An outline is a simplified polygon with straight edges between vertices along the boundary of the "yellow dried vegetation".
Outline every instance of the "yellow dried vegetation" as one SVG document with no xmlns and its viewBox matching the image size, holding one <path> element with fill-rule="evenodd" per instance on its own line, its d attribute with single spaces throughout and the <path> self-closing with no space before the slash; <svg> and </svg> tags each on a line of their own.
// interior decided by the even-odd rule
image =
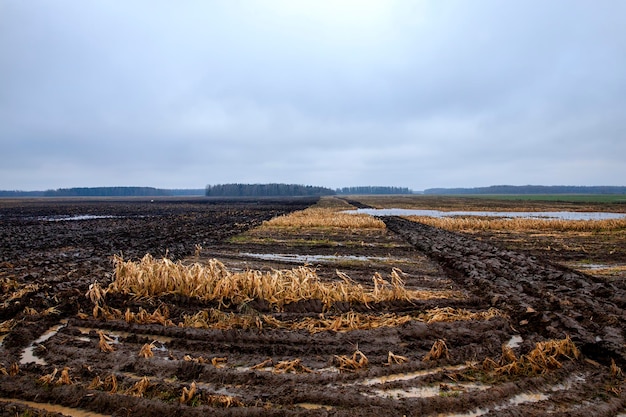
<svg viewBox="0 0 626 417">
<path fill-rule="evenodd" d="M 60 376 L 55 380 L 55 378 L 58 372 L 58 368 L 54 368 L 53 372 L 49 374 L 44 375 L 37 380 L 44 385 L 50 385 L 54 383 L 56 385 L 72 385 L 73 383 L 70 377 L 69 372 L 69 367 L 64 367 L 62 371 Z"/>
<path fill-rule="evenodd" d="M 15 376 L 19 374 L 20 368 L 19 370 L 19 365 L 15 362 L 13 362 L 9 368 L 8 371 L 4 366 L 0 366 L 0 374 L 2 375 Z"/>
<path fill-rule="evenodd" d="M 0 333 L 6 333 L 12 330 L 18 322 L 16 319 L 9 319 L 0 323 Z"/>
<path fill-rule="evenodd" d="M 140 350 L 139 354 L 139 357 L 144 358 L 150 358 L 154 356 L 153 349 L 156 347 L 153 341 L 149 344 L 144 344 Z"/>
<path fill-rule="evenodd" d="M 290 360 L 282 361 L 277 364 L 273 367 L 273 373 L 312 373 L 313 370 L 303 365 L 300 358 Z"/>
<path fill-rule="evenodd" d="M 98 346 L 100 351 L 102 352 L 109 353 L 115 351 L 114 347 L 109 343 L 114 341 L 115 340 L 109 337 L 110 336 L 105 335 L 103 331 L 98 331 L 99 338 L 99 342 Z"/>
<path fill-rule="evenodd" d="M 387 363 L 383 364 L 386 366 L 390 366 L 396 364 L 400 364 L 408 362 L 409 360 L 407 357 L 395 354 L 389 350 L 388 355 Z"/>
<path fill-rule="evenodd" d="M 274 227 L 279 228 L 336 228 L 359 229 L 384 229 L 386 225 L 382 221 L 366 214 L 349 214 L 335 208 L 317 207 L 311 207 L 304 210 L 291 213 L 287 215 L 279 216 L 263 223 L 261 229 Z"/>
<path fill-rule="evenodd" d="M 439 360 L 443 357 L 449 360 L 449 353 L 447 345 L 443 339 L 439 339 L 435 341 L 429 352 L 427 353 L 423 359 L 423 361 Z"/>
<path fill-rule="evenodd" d="M 568 335 L 565 339 L 559 340 L 551 340 L 537 343 L 534 349 L 528 353 L 517 358 L 515 354 L 511 348 L 505 345 L 502 346 L 502 354 L 500 360 L 497 362 L 490 358 L 485 359 L 483 363 L 483 370 L 495 373 L 497 375 L 511 375 L 515 376 L 519 375 L 528 376 L 546 373 L 551 370 L 562 368 L 562 363 L 558 360 L 564 358 L 571 360 L 576 360 L 580 358 L 580 352 Z"/>
<path fill-rule="evenodd" d="M 238 399 L 234 397 L 226 395 L 215 394 L 213 395 L 206 395 L 204 398 L 204 402 L 208 405 L 212 407 L 221 407 L 225 408 L 236 407 L 243 407 L 244 403 Z"/>
<path fill-rule="evenodd" d="M 116 393 L 118 389 L 117 377 L 113 374 L 109 374 L 103 381 L 98 375 L 94 378 L 88 387 L 88 389 L 101 389 L 108 392 L 112 393 Z"/>
<path fill-rule="evenodd" d="M 195 381 L 191 383 L 189 388 L 185 387 L 183 387 L 182 392 L 180 399 L 180 403 L 183 404 L 187 404 L 192 401 L 197 391 L 197 387 Z"/>
<path fill-rule="evenodd" d="M 437 308 L 428 310 L 417 317 L 417 320 L 422 321 L 427 323 L 442 322 L 469 321 L 472 320 L 489 320 L 498 317 L 502 317 L 506 318 L 508 316 L 503 312 L 495 308 L 490 308 L 486 311 L 472 312 L 464 309 L 460 309 L 449 307 Z"/>
<path fill-rule="evenodd" d="M 446 307 L 427 310 L 417 316 L 405 315 L 397 315 L 393 313 L 375 314 L 348 312 L 340 315 L 328 316 L 321 314 L 317 317 L 306 317 L 294 322 L 281 321 L 269 315 L 261 314 L 257 315 L 226 313 L 216 309 L 202 310 L 193 315 L 184 315 L 179 327 L 186 327 L 223 330 L 238 329 L 260 329 L 267 328 L 297 330 L 305 330 L 312 334 L 327 331 L 343 332 L 358 330 L 370 330 L 385 327 L 397 327 L 413 321 L 421 321 L 426 323 L 477 320 L 489 320 L 496 317 L 506 317 L 505 313 L 493 307 L 486 311 L 472 312 L 467 310 Z"/>
<path fill-rule="evenodd" d="M 150 388 L 152 384 L 150 383 L 149 378 L 144 376 L 131 387 L 124 392 L 125 395 L 130 395 L 136 397 L 143 397 L 146 391 Z"/>
<path fill-rule="evenodd" d="M 0 307 L 4 308 L 8 307 L 13 300 L 18 300 L 31 293 L 35 292 L 39 290 L 39 286 L 36 284 L 26 284 L 26 285 L 8 294 L 8 297 L 4 301 Z M 9 288 L 13 288 L 10 286 L 9 284 Z"/>
<path fill-rule="evenodd" d="M 549 219 L 498 218 L 468 217 L 448 217 L 436 218 L 424 216 L 407 216 L 406 218 L 410 220 L 453 231 L 476 231 L 499 230 L 526 231 L 561 231 L 584 232 L 592 232 L 622 230 L 626 228 L 626 218 L 616 219 L 594 220 L 571 220 Z"/>
<path fill-rule="evenodd" d="M 361 369 L 366 368 L 369 362 L 367 357 L 357 347 L 354 353 L 350 357 L 345 355 L 335 355 L 334 358 L 337 366 L 340 372 L 356 372 Z"/>
<path fill-rule="evenodd" d="M 265 272 L 257 270 L 249 270 L 241 272 L 230 272 L 219 260 L 213 259 L 204 265 L 197 263 L 187 265 L 164 258 L 159 260 L 147 254 L 139 262 L 125 261 L 120 257 L 115 256 L 115 279 L 106 292 L 129 294 L 139 297 L 151 297 L 174 294 L 220 302 L 220 306 L 241 305 L 256 299 L 267 301 L 273 307 L 280 310 L 287 304 L 303 300 L 319 299 L 327 309 L 335 302 L 344 302 L 371 303 L 396 300 L 408 301 L 438 298 L 460 297 L 460 293 L 453 291 L 423 291 L 406 289 L 401 270 L 394 268 L 390 275 L 390 282 L 384 279 L 377 273 L 373 278 L 374 288 L 366 288 L 352 280 L 344 274 L 338 273 L 340 281 L 324 282 L 317 275 L 315 269 L 303 266 L 287 270 L 274 270 Z M 101 311 L 93 311 L 95 315 Z"/>
</svg>

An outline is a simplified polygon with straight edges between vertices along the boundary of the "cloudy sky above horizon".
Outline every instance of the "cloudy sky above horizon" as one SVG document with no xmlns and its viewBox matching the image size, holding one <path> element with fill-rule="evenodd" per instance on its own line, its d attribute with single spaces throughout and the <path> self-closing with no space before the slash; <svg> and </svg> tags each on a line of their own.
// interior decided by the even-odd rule
<svg viewBox="0 0 626 417">
<path fill-rule="evenodd" d="M 486 186 L 494 184 L 591 185 L 626 185 L 626 10 L 626 1 L 529 0 L 218 0 L 212 1 L 0 0 L 0 189 L 38 190 L 67 187 L 136 185 L 166 188 L 203 188 L 206 184 L 283 182 L 326 186 L 389 185 L 413 188 Z"/>
</svg>

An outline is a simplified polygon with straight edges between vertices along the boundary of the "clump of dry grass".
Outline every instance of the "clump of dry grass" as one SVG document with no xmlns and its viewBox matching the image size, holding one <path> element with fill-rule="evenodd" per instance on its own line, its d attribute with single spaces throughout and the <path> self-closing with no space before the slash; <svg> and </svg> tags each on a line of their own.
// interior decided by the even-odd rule
<svg viewBox="0 0 626 417">
<path fill-rule="evenodd" d="M 384 229 L 386 225 L 382 221 L 366 214 L 353 214 L 345 213 L 335 208 L 317 207 L 311 207 L 304 210 L 291 213 L 287 215 L 279 216 L 263 223 L 260 229 L 273 227 L 286 228 L 337 228 L 360 229 Z"/>
<path fill-rule="evenodd" d="M 20 370 L 19 365 L 15 362 L 13 362 L 9 368 L 9 370 L 7 370 L 4 366 L 0 366 L 0 374 L 3 375 L 14 376 L 18 375 Z"/>
<path fill-rule="evenodd" d="M 439 360 L 443 357 L 449 360 L 449 353 L 447 345 L 443 339 L 439 339 L 435 341 L 429 352 L 427 353 L 423 359 L 423 361 Z"/>
<path fill-rule="evenodd" d="M 571 360 L 576 360 L 580 358 L 580 352 L 568 335 L 565 339 L 559 340 L 551 340 L 537 343 L 534 349 L 528 353 L 517 358 L 511 348 L 505 345 L 502 348 L 502 356 L 498 362 L 488 358 L 483 362 L 483 370 L 493 372 L 498 375 L 521 375 L 528 376 L 540 374 L 563 367 L 559 359 L 564 358 Z"/>
<path fill-rule="evenodd" d="M 146 254 L 139 262 L 125 261 L 120 257 L 115 257 L 115 280 L 106 291 L 116 293 L 131 294 L 137 297 L 150 297 L 175 294 L 219 302 L 222 306 L 240 305 L 255 299 L 264 300 L 280 311 L 284 305 L 303 300 L 320 299 L 327 309 L 335 302 L 345 302 L 370 303 L 397 300 L 407 301 L 424 299 L 458 297 L 460 293 L 452 291 L 420 291 L 406 289 L 400 271 L 394 267 L 390 275 L 391 284 L 378 274 L 373 277 L 374 289 L 368 289 L 350 279 L 344 274 L 340 274 L 341 281 L 323 282 L 317 275 L 314 269 L 303 266 L 288 270 L 276 270 L 265 272 L 254 270 L 239 272 L 231 272 L 218 260 L 213 259 L 204 265 L 199 264 L 185 265 L 180 262 L 175 263 L 166 258 L 157 260 Z M 101 312 L 96 305 L 94 315 Z"/>
<path fill-rule="evenodd" d="M 369 361 L 367 357 L 357 348 L 351 357 L 343 355 L 335 355 L 334 358 L 340 372 L 355 372 L 368 366 Z"/>
<path fill-rule="evenodd" d="M 571 220 L 549 219 L 532 219 L 514 218 L 510 219 L 496 218 L 485 218 L 469 216 L 467 217 L 448 217 L 436 218 L 424 216 L 407 216 L 407 219 L 452 231 L 475 231 L 498 230 L 527 231 L 558 231 L 591 232 L 621 230 L 626 228 L 626 218 L 616 219 L 594 220 Z"/>
</svg>

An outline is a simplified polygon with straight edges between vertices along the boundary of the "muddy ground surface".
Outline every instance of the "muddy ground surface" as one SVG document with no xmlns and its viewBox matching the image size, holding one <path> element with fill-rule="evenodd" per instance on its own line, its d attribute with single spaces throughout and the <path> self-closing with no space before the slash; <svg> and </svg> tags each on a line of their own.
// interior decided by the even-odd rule
<svg viewBox="0 0 626 417">
<path fill-rule="evenodd" d="M 626 402 L 619 366 L 625 366 L 624 333 L 626 295 L 620 286 L 574 270 L 522 249 L 514 251 L 495 239 L 487 241 L 395 218 L 384 219 L 388 229 L 256 229 L 264 220 L 315 204 L 312 200 L 215 201 L 202 199 L 173 201 L 0 200 L 0 278 L 3 282 L 0 317 L 4 330 L 0 352 L 6 375 L 0 375 L 0 415 L 36 414 L 141 416 L 156 415 L 323 415 L 346 416 L 412 415 L 453 416 L 585 415 L 610 416 L 624 413 Z M 325 280 L 337 279 L 336 270 L 368 288 L 375 273 L 387 278 L 394 267 L 402 270 L 406 288 L 425 292 L 424 299 L 369 304 L 337 303 L 327 308 L 318 300 L 304 300 L 277 311 L 262 300 L 226 307 L 210 302 L 173 295 L 144 300 L 121 294 L 107 294 L 107 305 L 120 310 L 168 310 L 171 323 L 136 324 L 120 319 L 93 318 L 93 303 L 84 295 L 95 280 L 105 287 L 113 278 L 112 256 L 121 253 L 128 259 L 137 259 L 148 253 L 192 263 L 217 258 L 231 270 L 292 268 L 307 263 Z M 236 316 L 267 316 L 286 323 L 348 314 L 412 316 L 402 325 L 361 330 L 312 332 L 267 326 L 262 328 L 203 329 L 177 326 L 185 316 L 211 307 Z M 562 357 L 538 373 L 495 373 L 482 366 L 488 358 L 499 362 L 506 344 L 518 357 L 532 350 L 540 342 L 568 337 L 582 350 L 580 359 Z M 447 322 L 426 322 L 417 318 L 422 312 L 447 307 L 483 313 L 494 307 L 505 314 L 488 319 Z M 368 362 L 352 373 L 341 368 L 340 357 L 352 358 L 358 350 Z M 438 341 L 445 341 L 447 355 L 428 360 L 429 350 Z M 106 353 L 98 347 L 103 334 L 114 350 Z M 152 342 L 152 357 L 140 357 L 139 351 Z M 197 391 L 188 401 L 180 400 L 194 383 Z"/>
</svg>

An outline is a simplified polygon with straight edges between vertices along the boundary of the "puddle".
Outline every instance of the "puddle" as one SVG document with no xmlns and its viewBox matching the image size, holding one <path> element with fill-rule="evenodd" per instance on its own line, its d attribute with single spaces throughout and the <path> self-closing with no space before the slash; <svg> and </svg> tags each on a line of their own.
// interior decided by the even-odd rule
<svg viewBox="0 0 626 417">
<path fill-rule="evenodd" d="M 118 344 L 120 343 L 119 338 L 126 338 L 132 335 L 139 337 L 144 337 L 157 342 L 164 344 L 171 342 L 173 339 L 172 337 L 152 334 L 134 333 L 123 331 L 108 330 L 102 329 L 83 327 L 75 327 L 84 335 L 88 335 L 92 331 L 102 331 L 106 335 L 112 338 L 113 342 L 110 343 Z"/>
<path fill-rule="evenodd" d="M 20 360 L 20 364 L 25 364 L 33 362 L 40 365 L 45 365 L 47 364 L 45 360 L 34 355 L 34 351 L 38 345 L 46 341 L 58 333 L 58 331 L 66 326 L 67 326 L 68 319 L 64 319 L 58 324 L 52 327 L 45 332 L 38 338 L 27 347 L 23 352 Z"/>
<path fill-rule="evenodd" d="M 345 255 L 311 255 L 289 254 L 271 254 L 249 253 L 240 253 L 240 255 L 257 259 L 272 261 L 300 263 L 331 263 L 344 261 L 369 262 L 387 262 L 391 261 L 402 262 L 410 262 L 410 259 L 401 259 L 385 257 L 374 257 Z"/>
<path fill-rule="evenodd" d="M 515 212 L 493 211 L 456 211 L 422 210 L 392 208 L 390 209 L 361 209 L 345 211 L 343 213 L 356 214 L 367 214 L 375 216 L 423 216 L 440 218 L 444 217 L 465 216 L 473 216 L 496 217 L 514 218 L 537 219 L 553 220 L 557 219 L 564 220 L 596 220 L 619 219 L 626 217 L 626 213 L 592 212 L 579 212 L 557 211 L 553 212 L 549 211 L 543 212 Z"/>
<path fill-rule="evenodd" d="M 328 411 L 332 410 L 334 407 L 332 406 L 319 404 L 311 403 L 298 403 L 294 405 L 303 408 L 307 410 L 319 410 L 324 409 Z"/>
<path fill-rule="evenodd" d="M 464 413 L 452 414 L 439 414 L 440 417 L 476 417 L 484 415 L 494 411 L 503 411 L 511 406 L 515 406 L 527 403 L 534 403 L 546 400 L 549 398 L 546 394 L 540 393 L 522 393 L 511 398 L 505 403 L 492 408 L 482 409 L 481 408 Z"/>
<path fill-rule="evenodd" d="M 519 347 L 522 342 L 523 342 L 523 338 L 522 337 L 518 335 L 514 335 L 507 343 L 506 346 L 512 349 Z"/>
<path fill-rule="evenodd" d="M 400 374 L 395 374 L 372 378 L 358 382 L 356 384 L 368 386 L 398 381 L 404 381 L 413 379 L 446 371 L 455 371 L 465 369 L 469 367 L 469 365 L 466 364 L 460 365 L 445 367 L 441 367 Z"/>
<path fill-rule="evenodd" d="M 46 403 L 40 403 L 18 399 L 12 399 L 0 397 L 0 401 L 8 403 L 14 403 L 23 405 L 48 412 L 59 413 L 67 416 L 76 417 L 108 417 L 105 415 L 90 411 Z M 27 411 L 24 415 L 30 415 Z"/>
<path fill-rule="evenodd" d="M 508 403 L 511 405 L 518 405 L 530 402 L 531 403 L 547 400 L 549 398 L 548 395 L 541 393 L 523 393 L 517 395 L 509 400 Z M 503 408 L 495 407 L 496 411 Z"/>
<path fill-rule="evenodd" d="M 85 220 L 106 219 L 119 218 L 122 216 L 104 215 L 92 215 L 86 214 L 84 215 L 66 215 L 46 216 L 38 217 L 37 220 L 47 221 L 51 222 L 68 221 L 81 221 Z"/>
<path fill-rule="evenodd" d="M 411 387 L 407 388 L 391 389 L 378 389 L 373 391 L 380 396 L 396 399 L 413 398 L 426 398 L 440 396 L 452 396 L 463 393 L 475 391 L 481 391 L 489 389 L 490 386 L 477 383 L 447 383 L 434 386 Z"/>
</svg>

